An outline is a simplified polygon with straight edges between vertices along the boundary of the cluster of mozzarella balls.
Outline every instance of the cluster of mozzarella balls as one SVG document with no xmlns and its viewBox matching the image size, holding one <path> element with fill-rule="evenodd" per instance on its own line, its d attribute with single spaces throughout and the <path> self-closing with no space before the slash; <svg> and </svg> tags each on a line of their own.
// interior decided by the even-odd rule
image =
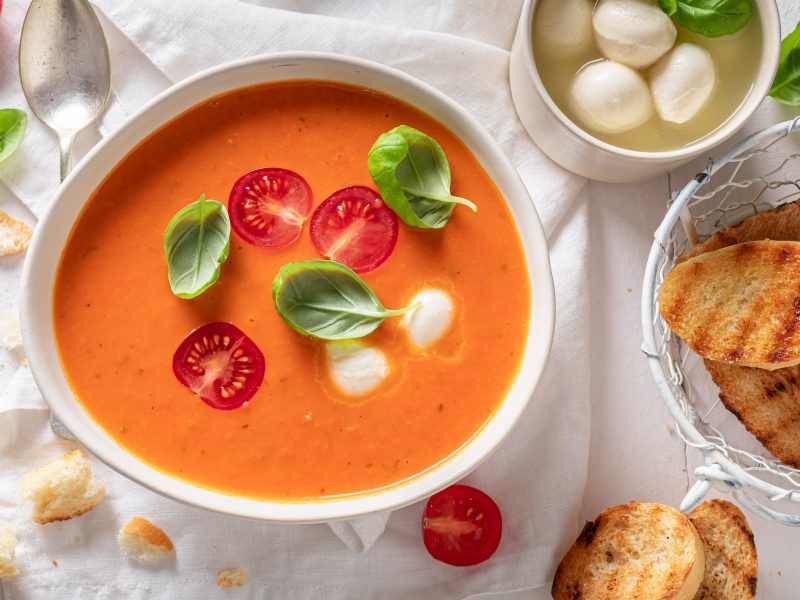
<svg viewBox="0 0 800 600">
<path fill-rule="evenodd" d="M 544 0 L 537 14 L 535 33 L 547 46 L 566 55 L 574 55 L 586 51 L 594 42 L 605 58 L 585 64 L 575 76 L 570 87 L 571 104 L 579 117 L 585 124 L 602 133 L 619 133 L 635 128 L 651 118 L 654 110 L 663 121 L 679 125 L 687 123 L 697 115 L 709 101 L 716 84 L 716 72 L 712 58 L 706 49 L 691 43 L 675 44 L 677 31 L 670 18 L 655 5 L 643 0 L 600 0 L 592 9 L 593 0 Z"/>
</svg>

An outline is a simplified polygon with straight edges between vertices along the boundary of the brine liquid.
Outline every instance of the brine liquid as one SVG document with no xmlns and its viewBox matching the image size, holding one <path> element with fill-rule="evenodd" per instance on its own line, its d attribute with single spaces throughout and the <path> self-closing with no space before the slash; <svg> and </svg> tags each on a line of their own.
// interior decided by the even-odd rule
<svg viewBox="0 0 800 600">
<path fill-rule="evenodd" d="M 665 151 L 678 149 L 693 143 L 717 130 L 734 114 L 747 97 L 755 80 L 762 53 L 762 38 L 759 13 L 754 5 L 754 16 L 745 28 L 732 35 L 715 38 L 708 38 L 690 31 L 676 24 L 677 34 L 676 44 L 688 42 L 703 46 L 711 55 L 717 71 L 717 84 L 709 103 L 691 120 L 682 126 L 662 121 L 655 112 L 651 118 L 640 126 L 625 132 L 610 134 L 597 131 L 582 122 L 572 108 L 569 97 L 569 88 L 576 73 L 587 63 L 604 58 L 596 45 L 579 55 L 567 57 L 533 37 L 534 56 L 538 72 L 548 93 L 559 108 L 578 126 L 592 135 L 612 145 L 639 151 Z M 641 74 L 647 79 L 647 70 L 642 70 Z"/>
</svg>

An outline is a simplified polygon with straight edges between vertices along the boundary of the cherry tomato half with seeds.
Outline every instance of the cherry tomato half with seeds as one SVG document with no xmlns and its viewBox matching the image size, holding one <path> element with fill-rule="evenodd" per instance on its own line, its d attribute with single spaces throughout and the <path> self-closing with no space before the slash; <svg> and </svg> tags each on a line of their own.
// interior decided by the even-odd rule
<svg viewBox="0 0 800 600">
<path fill-rule="evenodd" d="M 310 228 L 311 239 L 314 245 L 321 254 L 343 264 L 360 273 L 370 271 L 378 267 L 390 256 L 396 245 L 398 233 L 398 219 L 394 212 L 388 208 L 379 194 L 370 188 L 363 186 L 351 186 L 335 192 L 319 205 L 311 217 Z"/>
<path fill-rule="evenodd" d="M 488 559 L 496 550 L 500 542 L 502 533 L 502 517 L 497 504 L 485 493 L 475 488 L 462 485 L 453 485 L 430 497 L 423 514 L 422 525 L 423 540 L 426 548 L 433 558 L 454 566 L 468 566 L 480 563 Z"/>
<path fill-rule="evenodd" d="M 212 322 L 193 331 L 185 338 L 176 351 L 173 358 L 173 370 L 178 380 L 207 404 L 216 409 L 229 410 L 239 407 L 252 398 L 263 381 L 265 370 L 265 360 L 263 354 L 252 340 L 237 327 L 227 322 Z"/>
<path fill-rule="evenodd" d="M 290 170 L 277 168 L 262 168 L 248 172 L 237 180 L 233 187 L 229 198 L 228 209 L 233 230 L 244 240 L 253 245 L 261 247 L 280 248 L 292 243 L 299 237 L 304 223 L 313 205 L 313 194 L 307 182 L 298 174 Z"/>
</svg>

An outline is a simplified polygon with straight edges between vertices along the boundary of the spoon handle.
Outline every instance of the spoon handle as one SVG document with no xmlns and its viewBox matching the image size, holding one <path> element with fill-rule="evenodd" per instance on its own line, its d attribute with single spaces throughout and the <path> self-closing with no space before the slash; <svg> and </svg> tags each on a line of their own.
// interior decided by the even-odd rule
<svg viewBox="0 0 800 600">
<path fill-rule="evenodd" d="M 72 150 L 76 135 L 75 133 L 59 134 L 60 156 L 60 179 L 62 183 L 65 180 L 72 168 Z"/>
</svg>

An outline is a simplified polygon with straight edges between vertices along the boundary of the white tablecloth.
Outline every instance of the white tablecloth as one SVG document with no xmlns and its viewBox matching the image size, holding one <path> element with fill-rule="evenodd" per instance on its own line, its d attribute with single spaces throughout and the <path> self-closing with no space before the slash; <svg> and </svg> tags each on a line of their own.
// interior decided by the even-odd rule
<svg viewBox="0 0 800 600">
<path fill-rule="evenodd" d="M 501 144 L 530 189 L 548 234 L 558 296 L 558 334 L 548 369 L 529 410 L 502 449 L 466 480 L 493 495 L 503 510 L 506 531 L 499 551 L 490 562 L 462 570 L 434 562 L 421 547 L 419 504 L 393 513 L 382 536 L 382 523 L 360 521 L 333 529 L 346 546 L 325 526 L 285 526 L 248 523 L 191 509 L 149 493 L 94 462 L 110 493 L 99 508 L 76 520 L 44 527 L 31 525 L 27 506 L 19 506 L 15 488 L 23 471 L 74 447 L 51 436 L 45 412 L 26 368 L 17 369 L 23 352 L 5 353 L 0 376 L 0 517 L 12 521 L 20 536 L 18 551 L 21 576 L 3 583 L 6 598 L 196 598 L 223 594 L 213 584 L 215 572 L 227 566 L 242 566 L 251 580 L 236 596 L 251 598 L 451 598 L 540 588 L 545 594 L 557 560 L 577 530 L 589 448 L 589 388 L 588 339 L 587 206 L 583 181 L 552 164 L 531 142 L 515 117 L 507 81 L 508 55 L 521 3 L 497 0 L 452 1 L 434 4 L 420 0 L 385 2 L 365 10 L 363 2 L 267 2 L 160 0 L 119 1 L 97 0 L 112 56 L 114 86 L 111 104 L 98 133 L 109 134 L 129 114 L 172 83 L 207 67 L 241 57 L 279 50 L 319 50 L 355 55 L 395 66 L 438 87 L 474 113 Z M 34 119 L 20 152 L 0 167 L 0 208 L 31 221 L 46 208 L 57 182 L 55 139 Z M 115 543 L 115 530 L 133 514 L 143 514 L 162 526 L 176 543 L 176 559 L 153 572 L 124 559 Z M 26 6 L 7 4 L 0 20 L 1 105 L 25 107 L 16 75 L 16 41 Z M 13 306 L 17 295 L 20 258 L 3 262 L 4 301 Z M 90 132 L 80 140 L 79 151 L 87 149 L 99 136 Z"/>
</svg>

